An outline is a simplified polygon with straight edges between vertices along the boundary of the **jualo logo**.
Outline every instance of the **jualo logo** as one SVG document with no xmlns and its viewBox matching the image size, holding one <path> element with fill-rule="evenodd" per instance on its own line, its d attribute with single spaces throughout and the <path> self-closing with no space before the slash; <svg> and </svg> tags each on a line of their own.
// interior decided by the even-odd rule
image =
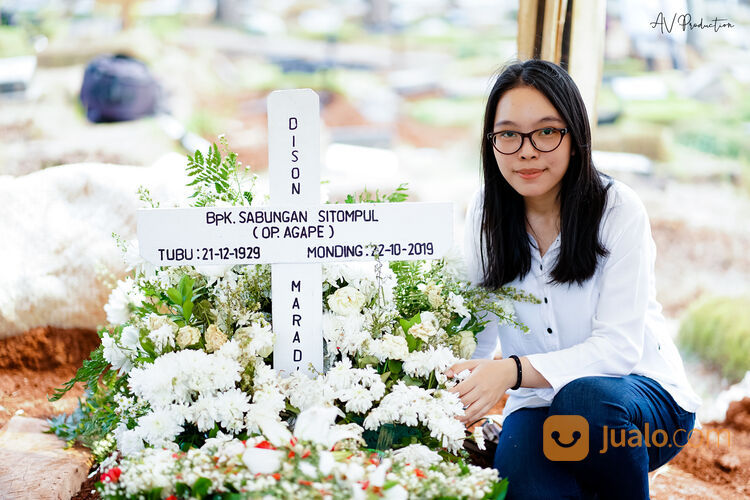
<svg viewBox="0 0 750 500">
<path fill-rule="evenodd" d="M 543 452 L 550 461 L 579 461 L 584 459 L 589 451 L 589 426 L 587 421 L 584 417 L 577 415 L 554 415 L 547 418 L 543 425 Z"/>
</svg>

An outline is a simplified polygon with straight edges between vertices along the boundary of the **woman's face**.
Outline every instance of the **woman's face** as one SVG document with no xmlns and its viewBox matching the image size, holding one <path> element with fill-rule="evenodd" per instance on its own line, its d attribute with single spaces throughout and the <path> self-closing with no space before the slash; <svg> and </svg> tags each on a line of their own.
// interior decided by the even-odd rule
<svg viewBox="0 0 750 500">
<path fill-rule="evenodd" d="M 541 152 L 534 148 L 528 137 L 524 139 L 521 149 L 512 154 L 502 154 L 493 148 L 494 155 L 502 175 L 517 192 L 526 198 L 557 196 L 562 178 L 567 170 L 571 154 L 571 135 L 566 134 L 557 148 L 550 152 Z M 567 125 L 550 101 L 539 91 L 532 87 L 523 86 L 511 89 L 504 94 L 498 103 L 495 116 L 494 132 L 510 130 L 524 133 L 546 127 L 565 128 Z"/>
</svg>

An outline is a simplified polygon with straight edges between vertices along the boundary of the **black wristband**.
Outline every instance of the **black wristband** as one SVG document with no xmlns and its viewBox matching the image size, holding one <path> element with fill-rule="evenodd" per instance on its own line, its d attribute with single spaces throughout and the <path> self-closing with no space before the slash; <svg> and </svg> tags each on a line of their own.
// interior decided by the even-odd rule
<svg viewBox="0 0 750 500">
<path fill-rule="evenodd" d="M 511 358 L 515 361 L 517 369 L 517 377 L 515 385 L 512 387 L 510 387 L 511 390 L 515 390 L 519 388 L 520 388 L 522 380 L 522 367 L 521 362 L 517 355 L 510 355 L 509 358 Z"/>
</svg>

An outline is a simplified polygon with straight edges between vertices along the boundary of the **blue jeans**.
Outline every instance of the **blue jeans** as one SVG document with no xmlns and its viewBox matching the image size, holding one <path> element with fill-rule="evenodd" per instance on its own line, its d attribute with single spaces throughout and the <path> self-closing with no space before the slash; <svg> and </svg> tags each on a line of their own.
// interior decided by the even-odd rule
<svg viewBox="0 0 750 500">
<path fill-rule="evenodd" d="M 560 390 L 549 407 L 518 409 L 505 418 L 499 438 L 494 465 L 502 477 L 509 478 L 508 499 L 626 499 L 649 499 L 648 473 L 672 459 L 687 442 L 695 421 L 695 414 L 682 409 L 655 380 L 639 375 L 629 375 L 624 377 L 585 377 L 574 380 Z M 575 434 L 575 421 L 568 427 L 556 432 L 551 424 L 544 430 L 544 420 L 553 415 L 578 415 L 585 418 L 588 424 L 588 452 L 585 448 L 585 431 Z M 560 454 L 573 453 L 576 443 L 583 447 L 583 456 L 561 458 Z M 549 423 L 567 422 L 565 416 Z M 549 460 L 548 454 L 557 460 Z"/>
</svg>

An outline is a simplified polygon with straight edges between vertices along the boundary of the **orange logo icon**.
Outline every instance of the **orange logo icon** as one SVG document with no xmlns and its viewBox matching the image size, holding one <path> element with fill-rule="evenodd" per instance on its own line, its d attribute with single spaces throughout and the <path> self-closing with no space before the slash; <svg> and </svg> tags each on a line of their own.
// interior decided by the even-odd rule
<svg viewBox="0 0 750 500">
<path fill-rule="evenodd" d="M 579 461 L 584 459 L 589 451 L 589 428 L 587 420 L 583 417 L 578 415 L 554 415 L 547 418 L 543 425 L 543 452 L 550 461 Z"/>
</svg>

